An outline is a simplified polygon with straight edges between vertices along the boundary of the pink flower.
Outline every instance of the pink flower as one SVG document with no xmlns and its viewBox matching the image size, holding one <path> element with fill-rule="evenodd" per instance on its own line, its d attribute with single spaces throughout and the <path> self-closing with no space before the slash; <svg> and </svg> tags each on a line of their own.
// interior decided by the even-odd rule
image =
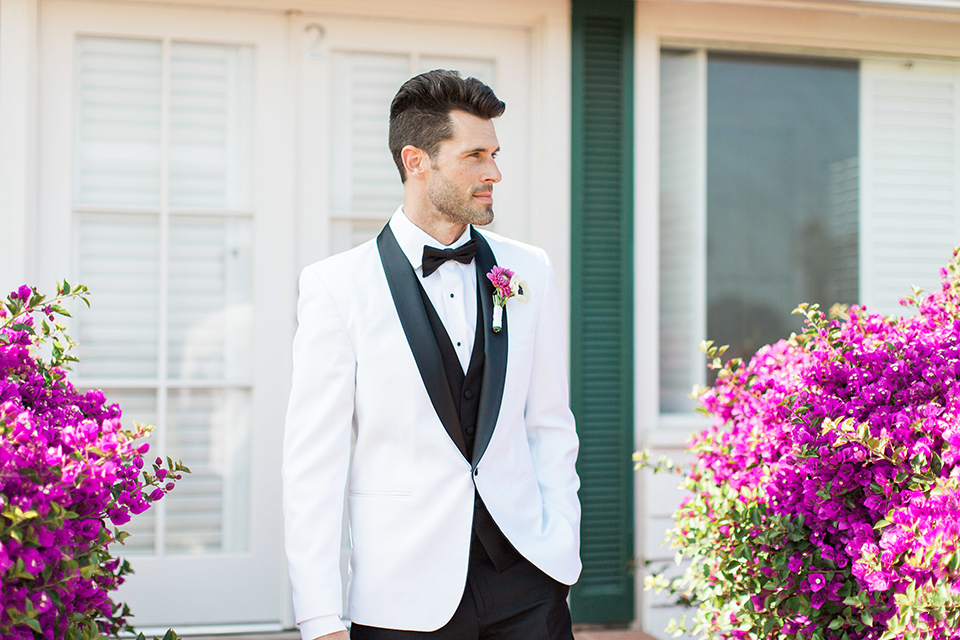
<svg viewBox="0 0 960 640">
<path fill-rule="evenodd" d="M 510 281 L 515 276 L 514 272 L 506 268 L 495 265 L 487 275 L 487 277 L 497 290 L 500 295 L 505 299 L 510 297 L 511 293 Z"/>
<path fill-rule="evenodd" d="M 814 592 L 818 592 L 822 590 L 826 585 L 826 581 L 822 573 L 813 573 L 808 576 L 808 582 L 810 589 Z"/>
</svg>

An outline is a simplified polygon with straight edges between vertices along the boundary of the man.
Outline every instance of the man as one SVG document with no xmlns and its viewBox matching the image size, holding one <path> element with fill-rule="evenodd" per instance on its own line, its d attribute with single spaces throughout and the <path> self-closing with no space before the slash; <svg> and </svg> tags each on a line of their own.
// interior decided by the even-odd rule
<svg viewBox="0 0 960 640">
<path fill-rule="evenodd" d="M 580 573 L 578 480 L 574 467 L 579 444 L 568 402 L 560 310 L 552 268 L 543 251 L 475 229 L 493 221 L 493 185 L 502 179 L 495 161 L 499 146 L 492 120 L 505 109 L 488 86 L 439 69 L 405 82 L 390 107 L 390 147 L 404 183 L 404 202 L 377 239 L 306 268 L 300 278 L 299 327 L 294 344 L 294 373 L 285 434 L 283 475 L 286 542 L 297 619 L 304 639 L 347 639 L 341 617 L 340 537 L 345 483 L 347 488 L 352 548 L 348 616 L 353 640 L 441 639 L 572 640 L 566 594 Z M 511 270 L 526 282 L 500 290 L 503 307 L 496 312 L 493 283 L 487 276 L 495 266 Z M 351 465 L 351 429 L 357 438 Z"/>
</svg>

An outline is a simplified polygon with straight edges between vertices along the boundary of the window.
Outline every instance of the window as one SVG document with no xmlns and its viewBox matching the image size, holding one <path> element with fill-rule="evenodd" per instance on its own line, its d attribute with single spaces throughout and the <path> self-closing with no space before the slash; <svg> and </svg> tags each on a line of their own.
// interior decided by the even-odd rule
<svg viewBox="0 0 960 640">
<path fill-rule="evenodd" d="M 92 310 L 80 309 L 75 328 L 78 345 L 77 385 L 103 388 L 108 398 L 120 404 L 127 420 L 156 424 L 149 459 L 158 454 L 189 461 L 192 471 L 169 497 L 128 525 L 127 552 L 192 553 L 247 550 L 248 546 L 250 487 L 250 433 L 253 253 L 251 192 L 253 48 L 161 40 L 82 37 L 77 39 L 76 129 L 73 228 L 77 277 L 96 294 Z"/>
<path fill-rule="evenodd" d="M 730 345 L 729 356 L 749 358 L 760 346 L 788 336 L 802 325 L 791 312 L 799 302 L 819 303 L 825 310 L 835 303 L 857 303 L 859 287 L 859 64 L 823 59 L 736 55 L 720 53 L 663 51 L 661 55 L 660 331 L 661 413 L 687 412 L 695 403 L 688 396 L 693 385 L 707 381 L 704 357 L 696 349 L 702 339 Z"/>
</svg>

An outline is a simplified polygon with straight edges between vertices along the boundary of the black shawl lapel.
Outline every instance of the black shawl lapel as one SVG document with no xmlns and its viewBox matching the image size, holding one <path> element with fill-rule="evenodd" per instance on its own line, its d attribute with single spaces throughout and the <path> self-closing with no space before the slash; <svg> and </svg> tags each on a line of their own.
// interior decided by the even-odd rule
<svg viewBox="0 0 960 640">
<path fill-rule="evenodd" d="M 494 286 L 486 276 L 496 264 L 496 259 L 486 239 L 473 228 L 470 234 L 479 242 L 475 259 L 481 295 L 482 312 L 481 317 L 485 339 L 484 350 L 485 358 L 482 388 L 478 412 L 476 439 L 474 444 L 472 465 L 475 469 L 484 453 L 491 438 L 498 419 L 504 388 L 507 363 L 508 343 L 508 326 L 506 308 L 504 308 L 501 332 L 494 333 L 492 328 Z"/>
<path fill-rule="evenodd" d="M 396 240 L 388 223 L 377 238 L 377 246 L 390 291 L 406 338 L 433 406 L 442 424 L 465 458 L 466 448 L 457 413 L 444 372 L 440 351 L 424 307 L 416 274 Z"/>
</svg>

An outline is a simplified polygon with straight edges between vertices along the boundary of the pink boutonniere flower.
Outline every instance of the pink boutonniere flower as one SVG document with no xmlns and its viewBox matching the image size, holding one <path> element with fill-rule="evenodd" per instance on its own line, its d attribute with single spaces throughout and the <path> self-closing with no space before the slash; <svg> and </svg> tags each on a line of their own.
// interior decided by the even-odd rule
<svg viewBox="0 0 960 640">
<path fill-rule="evenodd" d="M 515 298 L 520 302 L 526 304 L 529 300 L 529 293 L 527 283 L 520 280 L 512 270 L 503 267 L 494 266 L 486 277 L 491 281 L 495 289 L 493 297 L 493 332 L 499 332 L 502 328 L 502 313 L 509 298 Z"/>
</svg>

